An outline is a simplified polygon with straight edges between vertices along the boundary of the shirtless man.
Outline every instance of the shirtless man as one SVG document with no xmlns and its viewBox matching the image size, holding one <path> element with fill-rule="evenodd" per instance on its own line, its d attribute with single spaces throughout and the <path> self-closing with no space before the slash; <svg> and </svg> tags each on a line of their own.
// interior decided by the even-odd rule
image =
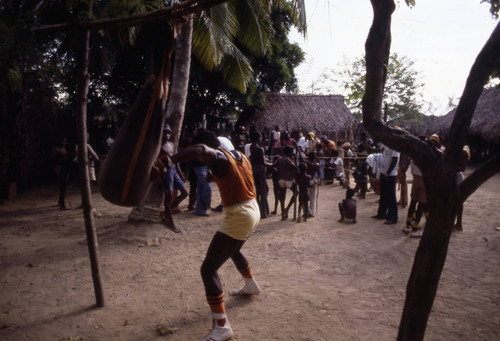
<svg viewBox="0 0 500 341">
<path fill-rule="evenodd" d="M 304 215 L 304 222 L 307 222 L 308 215 L 308 209 L 310 198 L 310 194 L 309 189 L 316 183 L 308 173 L 307 175 L 307 164 L 303 162 L 299 166 L 299 173 L 297 176 L 297 182 L 299 193 L 299 201 L 297 223 L 301 222 L 301 212 L 303 209 Z"/>
<path fill-rule="evenodd" d="M 296 187 L 295 180 L 297 173 L 297 168 L 295 164 L 292 160 L 293 152 L 293 148 L 290 146 L 284 146 L 284 156 L 277 160 L 274 166 L 277 170 L 280 188 L 279 198 L 282 215 L 281 220 L 286 220 L 288 217 L 288 212 L 290 208 L 294 202 L 296 194 Z M 292 196 L 288 204 L 285 209 L 286 193 L 287 189 L 290 189 L 292 192 Z"/>
<path fill-rule="evenodd" d="M 312 179 L 315 180 L 313 185 L 309 189 L 309 193 L 310 199 L 308 211 L 308 217 L 314 217 L 317 210 L 318 187 L 318 183 L 320 170 L 320 166 L 316 161 L 316 157 L 314 152 L 309 152 L 307 160 L 303 161 L 307 164 L 307 169 L 306 173 L 311 176 Z"/>
</svg>

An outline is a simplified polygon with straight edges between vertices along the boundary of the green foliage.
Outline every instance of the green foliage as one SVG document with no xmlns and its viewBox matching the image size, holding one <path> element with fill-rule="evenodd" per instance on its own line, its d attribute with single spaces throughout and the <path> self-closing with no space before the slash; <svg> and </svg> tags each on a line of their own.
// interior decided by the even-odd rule
<svg viewBox="0 0 500 341">
<path fill-rule="evenodd" d="M 268 47 L 272 29 L 269 10 L 264 2 L 260 0 L 248 0 L 246 1 L 230 1 L 201 12 L 195 17 L 193 39 L 193 53 L 198 60 L 207 70 L 212 71 L 219 67 L 222 71 L 223 79 L 232 87 L 244 94 L 251 79 L 253 71 L 247 55 L 241 51 L 240 46 L 244 47 L 252 55 L 263 55 Z"/>
<path fill-rule="evenodd" d="M 225 78 L 229 85 L 244 93 L 251 76 L 252 70 L 249 62 L 246 56 L 240 51 L 236 45 L 236 38 L 240 29 L 240 23 L 236 14 L 236 10 L 233 2 L 229 2 L 211 8 L 200 13 L 196 17 L 194 23 L 193 41 L 192 43 L 194 56 L 208 71 L 212 71 L 216 68 L 223 65 L 227 67 L 224 73 Z M 260 45 L 261 41 L 256 44 Z"/>
<path fill-rule="evenodd" d="M 240 44 L 236 44 L 249 59 L 253 72 L 244 94 L 225 84 L 223 70 L 227 70 L 225 65 L 221 70 L 207 73 L 195 58 L 192 63 L 190 86 L 186 121 L 199 121 L 203 113 L 216 113 L 219 120 L 223 117 L 236 116 L 243 112 L 252 112 L 265 104 L 265 95 L 269 92 L 275 92 L 286 91 L 290 92 L 297 91 L 298 85 L 294 70 L 304 59 L 304 54 L 300 47 L 289 42 L 287 36 L 293 23 L 291 16 L 291 7 L 284 7 L 279 10 L 274 10 L 271 17 L 272 25 L 267 51 L 264 56 L 254 55 Z"/>
<path fill-rule="evenodd" d="M 421 89 L 424 85 L 418 82 L 418 72 L 413 69 L 413 61 L 404 56 L 400 57 L 397 53 L 390 56 L 388 68 L 387 79 L 384 90 L 383 102 L 386 109 L 386 114 L 385 121 L 392 121 L 397 119 L 401 124 L 411 120 L 419 119 L 422 114 L 422 98 Z M 361 118 L 361 102 L 365 92 L 366 74 L 365 59 L 359 58 L 352 63 L 351 67 L 337 73 L 342 80 L 342 86 L 346 93 L 346 103 L 353 113 L 359 118 Z"/>
<path fill-rule="evenodd" d="M 279 92 L 283 90 L 287 92 L 297 92 L 298 88 L 297 81 L 294 70 L 304 59 L 304 53 L 297 44 L 289 43 L 288 36 L 290 29 L 293 24 L 291 14 L 292 12 L 290 7 L 274 11 L 272 17 L 274 31 L 269 48 L 265 56 L 255 58 L 252 64 L 256 69 L 253 83 L 256 84 L 261 92 Z"/>
<path fill-rule="evenodd" d="M 280 11 L 285 8 L 289 11 L 290 14 L 289 17 L 294 26 L 298 29 L 298 31 L 305 34 L 307 30 L 306 13 L 305 1 L 301 0 L 270 0 L 273 11 Z"/>
<path fill-rule="evenodd" d="M 489 3 L 490 5 L 490 12 L 492 16 L 493 17 L 497 19 L 499 18 L 500 6 L 500 0 L 481 0 L 481 3 Z"/>
<path fill-rule="evenodd" d="M 249 56 L 263 56 L 270 47 L 270 37 L 274 34 L 271 14 L 285 10 L 289 12 L 287 20 L 297 27 L 300 31 L 305 32 L 305 4 L 303 0 L 286 1 L 282 0 L 252 0 L 240 1 L 232 0 L 197 14 L 194 23 L 193 46 L 193 53 L 197 60 L 209 71 L 222 70 L 223 79 L 232 87 L 244 94 L 253 78 L 253 71 Z"/>
</svg>

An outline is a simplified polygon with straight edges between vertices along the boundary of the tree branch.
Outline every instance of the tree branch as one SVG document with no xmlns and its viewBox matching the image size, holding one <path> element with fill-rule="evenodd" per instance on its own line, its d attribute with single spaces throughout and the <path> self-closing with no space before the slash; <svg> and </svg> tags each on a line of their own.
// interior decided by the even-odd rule
<svg viewBox="0 0 500 341">
<path fill-rule="evenodd" d="M 125 17 L 85 22 L 69 23 L 65 23 L 32 28 L 32 31 L 40 32 L 45 31 L 53 31 L 64 30 L 75 27 L 79 29 L 90 30 L 113 29 L 121 29 L 126 27 L 143 25 L 167 21 L 173 18 L 181 18 L 193 13 L 218 5 L 227 1 L 228 0 L 187 0 L 161 9 L 144 14 Z"/>
<path fill-rule="evenodd" d="M 500 151 L 492 158 L 483 164 L 470 175 L 459 185 L 458 190 L 458 198 L 459 202 L 464 203 L 468 198 L 471 195 L 485 182 L 490 178 L 496 174 L 500 172 Z"/>
<path fill-rule="evenodd" d="M 366 64 L 366 87 L 362 102 L 363 121 L 370 132 L 376 132 L 384 127 L 381 121 L 382 105 L 382 101 L 385 82 L 387 62 L 390 51 L 391 39 L 391 33 L 390 29 L 391 21 L 391 16 L 395 9 L 395 5 L 393 0 L 371 0 L 374 14 L 373 21 L 365 44 Z"/>
<path fill-rule="evenodd" d="M 470 126 L 478 100 L 489 77 L 496 69 L 500 68 L 500 22 L 493 31 L 490 37 L 478 55 L 470 71 L 462 96 L 458 105 L 454 119 L 450 128 L 447 146 L 444 157 L 445 161 L 451 169 L 455 169 L 461 152 L 466 140 L 467 132 Z"/>
<path fill-rule="evenodd" d="M 389 127 L 383 124 L 381 119 L 382 111 L 382 102 L 391 42 L 391 16 L 395 9 L 395 5 L 393 0 L 373 0 L 371 1 L 374 12 L 373 22 L 371 27 L 365 44 L 366 62 L 366 86 L 365 93 L 362 100 L 363 122 L 365 127 L 372 135 L 376 139 L 393 149 L 404 153 L 414 160 L 422 171 L 428 170 L 429 173 L 437 171 L 429 165 L 437 164 L 435 156 L 427 145 L 411 134 L 402 130 Z"/>
</svg>

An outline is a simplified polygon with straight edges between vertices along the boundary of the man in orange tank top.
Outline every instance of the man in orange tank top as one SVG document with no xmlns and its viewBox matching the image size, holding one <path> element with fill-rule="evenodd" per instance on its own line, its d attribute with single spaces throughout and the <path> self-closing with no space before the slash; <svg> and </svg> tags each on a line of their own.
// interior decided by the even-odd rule
<svg viewBox="0 0 500 341">
<path fill-rule="evenodd" d="M 191 161 L 195 159 L 208 166 L 218 186 L 223 203 L 225 216 L 219 230 L 214 235 L 201 268 L 201 273 L 205 288 L 207 300 L 211 310 L 214 322 L 212 331 L 202 340 L 210 340 L 215 341 L 228 340 L 234 335 L 226 315 L 224 303 L 222 286 L 217 271 L 230 257 L 245 280 L 245 285 L 241 288 L 233 291 L 232 295 L 255 295 L 260 293 L 260 288 L 253 276 L 248 262 L 240 250 L 250 234 L 260 221 L 260 211 L 257 203 L 251 166 L 249 162 L 243 154 L 237 151 L 226 151 L 218 147 L 220 143 L 215 134 L 205 130 L 204 135 L 200 140 L 201 143 L 187 147 L 170 159 L 175 163 Z"/>
</svg>

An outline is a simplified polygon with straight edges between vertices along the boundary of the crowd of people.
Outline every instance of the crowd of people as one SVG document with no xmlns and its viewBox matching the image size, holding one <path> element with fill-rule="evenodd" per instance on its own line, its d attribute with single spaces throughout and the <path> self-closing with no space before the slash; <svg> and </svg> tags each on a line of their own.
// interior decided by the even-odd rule
<svg viewBox="0 0 500 341">
<path fill-rule="evenodd" d="M 421 237 L 423 229 L 420 222 L 428 214 L 426 193 L 421 172 L 411 159 L 384 145 L 365 138 L 355 145 L 348 141 L 331 139 L 324 135 L 320 136 L 316 131 L 288 133 L 276 126 L 268 133 L 265 143 L 262 133 L 252 128 L 248 131 L 244 127 L 240 127 L 231 135 L 219 136 L 220 148 L 229 151 L 236 150 L 243 154 L 250 162 L 261 220 L 280 213 L 281 220 L 288 220 L 293 208 L 293 220 L 299 222 L 312 218 L 317 214 L 317 204 L 319 187 L 336 183 L 346 189 L 346 197 L 339 205 L 340 221 L 344 222 L 348 220 L 356 221 L 356 199 L 365 199 L 366 193 L 371 191 L 380 196 L 378 210 L 372 218 L 383 220 L 385 224 L 392 225 L 399 223 L 398 206 L 404 209 L 408 206 L 403 232 L 413 237 Z M 209 169 L 196 159 L 182 166 L 184 177 L 189 179 L 190 187 L 189 195 L 185 189 L 179 188 L 181 195 L 164 202 L 174 203 L 172 209 L 178 212 L 178 202 L 189 196 L 188 211 L 193 209 L 196 215 L 208 216 L 210 211 L 222 211 L 223 204 L 211 209 L 211 174 Z M 440 158 L 443 153 L 442 137 L 434 134 L 429 137 L 421 137 Z M 466 145 L 457 173 L 461 175 L 471 154 Z M 199 143 L 199 135 L 208 132 L 202 129 L 196 135 L 195 131 L 186 145 Z M 408 194 L 407 175 L 408 169 L 411 173 L 412 185 Z M 272 187 L 274 206 L 269 196 L 268 179 Z M 461 230 L 461 209 L 455 229 Z M 174 225 L 172 218 L 166 218 L 167 225 Z M 396 190 L 400 190 L 399 201 L 396 194 Z M 463 178 L 458 175 L 458 183 Z"/>
<path fill-rule="evenodd" d="M 265 142 L 262 133 L 253 128 L 249 130 L 242 126 L 230 134 L 218 136 L 219 147 L 227 151 L 238 150 L 250 161 L 261 220 L 280 213 L 281 220 L 287 220 L 293 207 L 293 220 L 304 221 L 316 215 L 319 186 L 337 183 L 345 189 L 351 189 L 339 207 L 342 223 L 348 217 L 355 222 L 355 198 L 364 199 L 368 190 L 380 195 L 378 210 L 372 218 L 384 220 L 384 224 L 398 224 L 398 206 L 408 208 L 403 232 L 417 238 L 422 235 L 421 219 L 428 214 L 426 192 L 421 172 L 410 158 L 362 136 L 361 142 L 355 145 L 348 141 L 330 139 L 325 135 L 321 136 L 314 130 L 307 132 L 296 131 L 292 134 L 276 126 L 267 134 Z M 188 198 L 188 210 L 199 216 L 210 216 L 211 211 L 222 212 L 223 203 L 212 204 L 212 174 L 208 167 L 196 159 L 180 164 L 167 164 L 166 160 L 174 154 L 174 146 L 171 140 L 172 130 L 168 124 L 164 127 L 161 151 L 155 164 L 156 180 L 161 181 L 164 192 L 164 209 L 161 214 L 162 221 L 175 232 L 182 233 L 175 225 L 173 215 L 180 213 L 179 204 Z M 65 138 L 61 137 L 53 149 L 52 155 L 60 188 L 58 204 L 61 209 L 68 209 L 65 194 L 72 167 L 75 163 L 77 152 L 68 152 Z M 96 172 L 100 159 L 104 159 L 113 142 L 109 135 L 103 135 L 95 149 L 88 145 L 90 183 L 95 183 L 97 179 Z M 200 143 L 206 134 L 213 134 L 210 130 L 190 128 L 185 130 L 179 145 L 179 150 Z M 444 150 L 441 137 L 434 135 L 420 138 L 430 144 L 437 155 L 442 155 Z M 457 174 L 457 181 L 462 182 L 466 162 L 470 157 L 470 151 L 466 145 Z M 406 174 L 409 169 L 412 179 L 411 193 L 408 193 Z M 456 230 L 462 229 L 461 220 L 462 211 L 459 207 Z M 272 185 L 274 204 L 269 197 L 268 179 Z M 396 185 L 401 191 L 397 202 Z"/>
</svg>

